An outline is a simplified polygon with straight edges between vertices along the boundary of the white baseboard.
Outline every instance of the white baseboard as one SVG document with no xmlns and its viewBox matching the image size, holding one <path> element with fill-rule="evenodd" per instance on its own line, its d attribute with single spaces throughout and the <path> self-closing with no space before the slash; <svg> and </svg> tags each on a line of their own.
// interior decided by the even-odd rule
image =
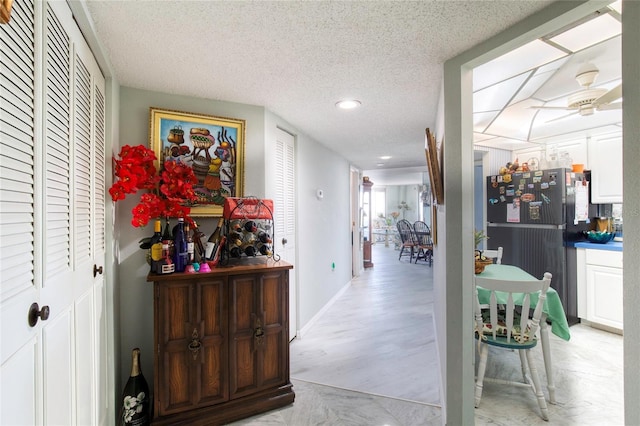
<svg viewBox="0 0 640 426">
<path fill-rule="evenodd" d="M 304 336 L 311 328 L 322 316 L 337 300 L 351 285 L 351 281 L 349 281 L 315 314 L 305 325 L 305 326 L 298 330 L 296 338 L 303 338 Z"/>
</svg>

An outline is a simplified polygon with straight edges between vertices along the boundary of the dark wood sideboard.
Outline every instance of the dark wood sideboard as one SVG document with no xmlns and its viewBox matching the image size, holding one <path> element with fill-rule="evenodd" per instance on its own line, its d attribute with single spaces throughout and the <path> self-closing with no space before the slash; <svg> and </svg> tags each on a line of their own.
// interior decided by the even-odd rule
<svg viewBox="0 0 640 426">
<path fill-rule="evenodd" d="M 275 262 L 258 257 L 254 259 L 243 259 L 243 263 L 213 269 L 211 273 L 193 274 L 178 273 L 167 275 L 148 274 L 147 281 L 154 282 L 154 404 L 152 425 L 213 425 L 226 423 L 290 404 L 295 396 L 290 380 L 289 349 L 289 271 L 293 266 L 283 261 Z"/>
</svg>

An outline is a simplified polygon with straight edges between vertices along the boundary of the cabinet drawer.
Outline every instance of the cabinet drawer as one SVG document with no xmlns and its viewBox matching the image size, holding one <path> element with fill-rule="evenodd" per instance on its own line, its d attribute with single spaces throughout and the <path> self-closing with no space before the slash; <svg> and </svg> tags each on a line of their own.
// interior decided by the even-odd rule
<svg viewBox="0 0 640 426">
<path fill-rule="evenodd" d="M 586 249 L 586 264 L 605 266 L 616 268 L 623 268 L 623 253 L 621 252 L 602 250 L 598 250 Z"/>
</svg>

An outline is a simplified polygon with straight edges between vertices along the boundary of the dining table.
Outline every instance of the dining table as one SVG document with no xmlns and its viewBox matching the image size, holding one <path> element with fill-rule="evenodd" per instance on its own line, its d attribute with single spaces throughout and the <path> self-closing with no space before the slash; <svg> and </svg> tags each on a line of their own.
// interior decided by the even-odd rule
<svg viewBox="0 0 640 426">
<path fill-rule="evenodd" d="M 543 307 L 543 314 L 540 323 L 540 337 L 547 380 L 547 387 L 549 394 L 549 402 L 555 405 L 555 388 L 550 347 L 548 322 L 551 322 L 551 333 L 566 341 L 570 340 L 570 331 L 565 312 L 558 293 L 554 288 L 549 287 Z M 481 273 L 475 276 L 495 279 L 517 281 L 529 281 L 538 279 L 517 266 L 505 264 L 488 264 Z M 479 303 L 485 304 L 489 302 L 491 292 L 477 285 Z M 507 305 L 507 293 L 496 292 L 496 299 L 499 304 Z M 539 297 L 532 293 L 530 300 L 530 307 L 535 308 Z M 514 303 L 522 302 L 522 298 L 515 298 Z M 553 276 L 551 282 L 553 283 Z"/>
</svg>

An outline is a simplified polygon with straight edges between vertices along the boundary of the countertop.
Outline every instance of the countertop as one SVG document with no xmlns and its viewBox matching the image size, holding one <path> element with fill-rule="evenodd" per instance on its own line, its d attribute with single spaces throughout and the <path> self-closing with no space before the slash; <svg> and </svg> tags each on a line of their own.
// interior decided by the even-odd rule
<svg viewBox="0 0 640 426">
<path fill-rule="evenodd" d="M 596 243 L 592 243 L 587 241 L 581 242 L 575 242 L 567 243 L 567 247 L 572 247 L 579 248 L 600 250 L 615 251 L 623 251 L 623 242 L 619 242 L 613 241 L 603 244 Z"/>
</svg>

